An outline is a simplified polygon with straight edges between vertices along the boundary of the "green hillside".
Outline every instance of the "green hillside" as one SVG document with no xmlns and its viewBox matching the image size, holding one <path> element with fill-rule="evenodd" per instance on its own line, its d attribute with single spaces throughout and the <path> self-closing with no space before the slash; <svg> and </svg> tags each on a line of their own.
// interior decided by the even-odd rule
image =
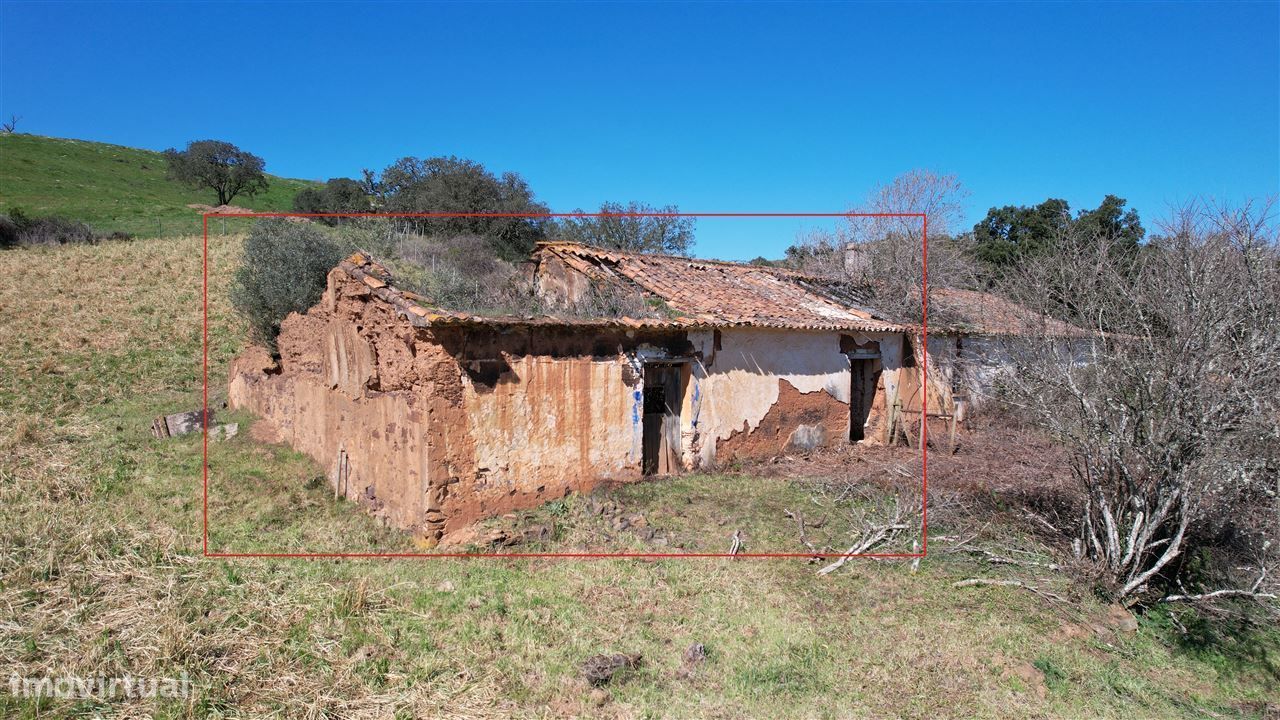
<svg viewBox="0 0 1280 720">
<path fill-rule="evenodd" d="M 162 153 L 102 143 L 19 134 L 0 135 L 0 213 L 17 206 L 30 216 L 58 215 L 86 222 L 102 232 L 123 231 L 139 236 L 162 236 L 195 233 L 201 230 L 200 214 L 187 206 L 194 203 L 216 205 L 215 192 L 195 190 L 166 179 L 166 164 Z M 312 182 L 271 176 L 268 190 L 253 197 L 236 196 L 232 204 L 260 211 L 289 211 L 295 194 Z"/>
</svg>

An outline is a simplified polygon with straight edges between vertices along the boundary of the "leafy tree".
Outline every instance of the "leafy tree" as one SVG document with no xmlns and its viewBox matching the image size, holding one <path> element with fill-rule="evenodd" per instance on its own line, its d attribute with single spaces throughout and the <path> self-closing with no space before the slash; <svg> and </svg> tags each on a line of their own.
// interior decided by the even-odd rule
<svg viewBox="0 0 1280 720">
<path fill-rule="evenodd" d="M 1081 212 L 1073 224 L 1076 236 L 1100 238 L 1109 241 L 1116 252 L 1131 253 L 1137 249 L 1146 234 L 1137 212 L 1132 208 L 1125 210 L 1126 200 L 1113 195 L 1107 195 L 1097 209 Z"/>
<path fill-rule="evenodd" d="M 1073 220 L 1067 201 L 1052 198 L 1034 206 L 1007 206 L 990 209 L 986 217 L 974 227 L 975 256 L 1001 273 L 1028 257 L 1040 256 L 1058 251 L 1064 242 L 1069 245 L 1100 240 L 1109 244 L 1117 258 L 1131 257 L 1146 234 L 1136 210 L 1125 208 L 1126 200 L 1108 194 L 1097 209 L 1080 211 Z"/>
<path fill-rule="evenodd" d="M 309 187 L 302 190 L 295 196 L 293 203 L 294 211 L 302 213 L 367 213 L 372 211 L 373 207 L 371 199 L 361 182 L 348 178 L 331 178 L 323 187 Z M 323 223 L 335 225 L 342 218 L 320 218 Z"/>
<path fill-rule="evenodd" d="M 218 205 L 227 205 L 238 195 L 243 194 L 250 197 L 267 188 L 268 184 L 264 170 L 265 164 L 262 158 L 242 150 L 231 143 L 213 140 L 189 142 L 185 151 L 181 151 L 171 148 L 164 152 L 168 165 L 168 175 L 172 179 L 196 188 L 210 188 L 218 194 Z"/>
<path fill-rule="evenodd" d="M 450 156 L 421 159 L 412 157 L 402 158 L 385 169 L 380 176 L 365 171 L 365 184 L 382 210 L 393 212 L 420 213 L 485 213 L 510 215 L 506 217 L 419 218 L 414 220 L 417 230 L 425 234 L 447 237 L 474 235 L 484 238 L 497 256 L 510 260 L 524 259 L 532 249 L 535 242 L 545 236 L 548 218 L 518 216 L 524 214 L 546 214 L 550 210 L 536 199 L 527 184 L 518 174 L 507 172 L 499 178 L 475 161 Z"/>
<path fill-rule="evenodd" d="M 325 288 L 327 273 L 341 261 L 349 248 L 347 244 L 332 237 L 331 232 L 313 224 L 292 222 L 284 219 L 269 219 L 256 223 L 245 242 L 243 262 L 234 275 L 231 297 L 234 307 L 245 316 L 254 339 L 274 349 L 281 322 L 292 312 L 303 312 L 318 302 Z"/>
<path fill-rule="evenodd" d="M 674 205 L 658 208 L 634 201 L 624 205 L 607 201 L 600 206 L 600 216 L 594 217 L 569 218 L 561 224 L 560 233 L 563 238 L 595 246 L 634 252 L 679 255 L 687 255 L 694 242 L 695 218 L 670 216 L 680 211 Z"/>
<path fill-rule="evenodd" d="M 974 226 L 975 256 L 980 260 L 990 265 L 1001 268 L 1016 264 L 1022 257 L 1035 255 L 1046 251 L 1055 241 L 1069 230 L 1072 222 L 1068 203 L 1064 200 L 1051 198 L 1035 206 L 1007 206 L 990 209 L 986 217 Z"/>
</svg>

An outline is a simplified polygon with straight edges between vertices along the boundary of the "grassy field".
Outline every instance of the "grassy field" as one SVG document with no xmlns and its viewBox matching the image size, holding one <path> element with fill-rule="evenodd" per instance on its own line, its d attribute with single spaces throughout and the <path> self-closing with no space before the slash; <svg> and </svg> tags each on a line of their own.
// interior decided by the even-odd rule
<svg viewBox="0 0 1280 720">
<path fill-rule="evenodd" d="M 1129 633 L 1086 588 L 1046 569 L 996 567 L 939 542 L 914 573 L 910 563 L 857 560 L 825 578 L 801 560 L 668 560 L 440 559 L 351 561 L 206 559 L 201 555 L 200 440 L 193 437 L 156 441 L 148 432 L 151 417 L 199 406 L 200 239 L 189 237 L 0 253 L 0 539 L 0 717 L 436 717 L 775 718 L 1273 717 L 1280 702 L 1277 634 L 1255 629 L 1230 636 L 1208 630 L 1188 614 L 1150 613 Z M 679 547 L 725 551 L 732 531 L 740 528 L 750 549 L 800 549 L 793 524 L 782 511 L 826 499 L 820 479 L 728 474 L 629 486 L 602 498 L 575 498 L 491 522 L 486 530 L 550 529 L 530 547 L 549 549 Z M 211 540 L 216 550 L 411 548 L 410 543 L 331 495 L 312 462 L 286 448 L 257 444 L 248 435 L 252 417 L 228 415 L 242 423 L 240 436 L 211 445 Z M 195 691 L 188 701 L 36 701 L 7 694 L 10 675 L 190 677 Z M 216 408 L 228 364 L 245 337 L 224 293 L 242 241 L 211 238 L 211 374 Z M 581 678 L 580 663 L 595 653 L 635 653 L 643 660 L 600 690 Z M 973 528 L 978 539 L 1047 562 L 1052 551 L 1021 530 L 997 523 Z M 952 583 L 968 577 L 1022 578 L 1066 599 L 1059 602 L 1010 586 L 955 588 Z M 618 529 L 596 507 L 609 501 L 645 518 L 654 536 Z M 812 532 L 816 543 L 837 545 L 846 529 L 835 520 Z M 706 646 L 707 660 L 686 668 L 681 656 L 693 642 Z M 935 534 L 959 534 L 943 517 Z"/>
<path fill-rule="evenodd" d="M 143 238 L 201 232 L 201 216 L 189 204 L 217 205 L 217 196 L 212 190 L 195 190 L 166 179 L 166 163 L 161 153 L 103 143 L 20 134 L 0 134 L 0 214 L 17 206 L 30 216 L 58 215 L 88 223 L 101 232 L 124 231 Z M 290 211 L 295 193 L 313 183 L 271 176 L 268 190 L 253 197 L 237 196 L 232 204 L 259 211 Z"/>
</svg>

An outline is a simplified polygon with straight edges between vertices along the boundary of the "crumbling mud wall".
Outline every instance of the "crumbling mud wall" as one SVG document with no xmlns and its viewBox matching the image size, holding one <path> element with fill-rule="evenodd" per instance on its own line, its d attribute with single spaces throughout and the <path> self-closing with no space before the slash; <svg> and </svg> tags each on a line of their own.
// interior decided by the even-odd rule
<svg viewBox="0 0 1280 720">
<path fill-rule="evenodd" d="M 641 346 L 665 355 L 688 351 L 683 332 L 477 327 L 416 328 L 387 304 L 370 296 L 371 287 L 335 269 L 321 302 L 302 315 L 290 315 L 281 326 L 278 363 L 259 348 L 250 348 L 232 365 L 229 402 L 263 417 L 278 439 L 314 457 L 325 469 L 334 492 L 366 506 L 375 515 L 431 541 L 482 518 L 537 505 L 576 491 L 588 491 L 601 480 L 626 481 L 640 479 L 639 395 L 641 379 L 630 359 Z"/>
<path fill-rule="evenodd" d="M 683 331 L 564 326 L 473 326 L 434 331 L 431 336 L 441 350 L 455 360 L 460 385 L 458 411 L 451 422 L 466 438 L 438 451 L 457 479 L 450 487 L 449 531 L 463 518 L 485 517 L 539 504 L 575 492 L 586 492 L 602 481 L 627 482 L 641 479 L 642 403 L 642 375 L 639 358 L 646 355 L 665 357 L 688 355 L 689 344 Z"/>
<path fill-rule="evenodd" d="M 414 346 L 422 343 L 386 305 L 368 302 L 368 288 L 338 270 L 333 272 L 323 300 L 304 315 L 291 315 L 284 321 L 278 341 L 281 356 L 277 363 L 262 348 L 249 348 L 231 367 L 228 398 L 233 407 L 251 410 L 263 419 L 277 439 L 313 457 L 324 468 L 335 493 L 365 506 L 371 513 L 393 525 L 427 535 L 443 526 L 442 489 L 431 485 L 432 400 L 423 390 L 434 385 L 430 380 L 436 365 L 450 358 L 414 355 Z"/>
<path fill-rule="evenodd" d="M 850 406 L 822 390 L 804 394 L 785 379 L 778 379 L 778 398 L 753 429 L 745 420 L 740 430 L 731 432 L 729 437 L 718 441 L 715 451 L 717 462 L 722 463 L 741 458 L 757 459 L 774 457 L 790 452 L 802 452 L 846 441 L 850 415 Z"/>
<path fill-rule="evenodd" d="M 954 396 L 952 383 L 961 377 L 955 373 L 964 371 L 956 366 L 954 357 L 946 344 L 955 342 L 953 338 L 929 336 L 927 375 L 924 371 L 926 360 L 920 341 L 920 335 L 912 336 L 907 346 L 907 357 L 900 378 L 900 391 L 899 400 L 903 411 L 909 415 L 909 420 L 917 422 L 924 403 L 927 399 L 927 410 L 930 416 L 949 415 L 954 411 Z M 927 387 L 923 383 L 927 376 Z"/>
<path fill-rule="evenodd" d="M 633 419 L 633 395 L 623 376 L 624 363 L 618 358 L 526 356 L 500 358 L 502 370 L 493 380 L 463 376 L 464 406 L 474 451 L 472 476 L 468 492 L 491 509 L 508 497 L 520 497 L 519 505 L 535 504 L 576 491 L 588 491 L 598 480 L 633 480 L 639 477 L 638 428 Z"/>
</svg>

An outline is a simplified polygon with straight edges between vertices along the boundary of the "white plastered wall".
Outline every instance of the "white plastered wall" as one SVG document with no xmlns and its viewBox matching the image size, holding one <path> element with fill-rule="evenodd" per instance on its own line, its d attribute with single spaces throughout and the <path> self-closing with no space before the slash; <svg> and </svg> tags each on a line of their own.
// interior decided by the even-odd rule
<svg viewBox="0 0 1280 720">
<path fill-rule="evenodd" d="M 876 342 L 880 344 L 886 395 L 891 399 L 896 394 L 902 355 L 902 335 L 888 333 L 819 332 L 741 328 L 721 330 L 720 350 L 715 349 L 714 331 L 697 331 L 689 333 L 689 340 L 703 361 L 692 366 L 682 414 L 684 462 L 688 468 L 714 466 L 717 443 L 744 429 L 754 430 L 778 400 L 780 379 L 788 382 L 802 393 L 825 392 L 840 402 L 849 403 L 851 390 L 849 361 L 841 350 L 841 335 L 849 336 L 857 343 Z"/>
</svg>

